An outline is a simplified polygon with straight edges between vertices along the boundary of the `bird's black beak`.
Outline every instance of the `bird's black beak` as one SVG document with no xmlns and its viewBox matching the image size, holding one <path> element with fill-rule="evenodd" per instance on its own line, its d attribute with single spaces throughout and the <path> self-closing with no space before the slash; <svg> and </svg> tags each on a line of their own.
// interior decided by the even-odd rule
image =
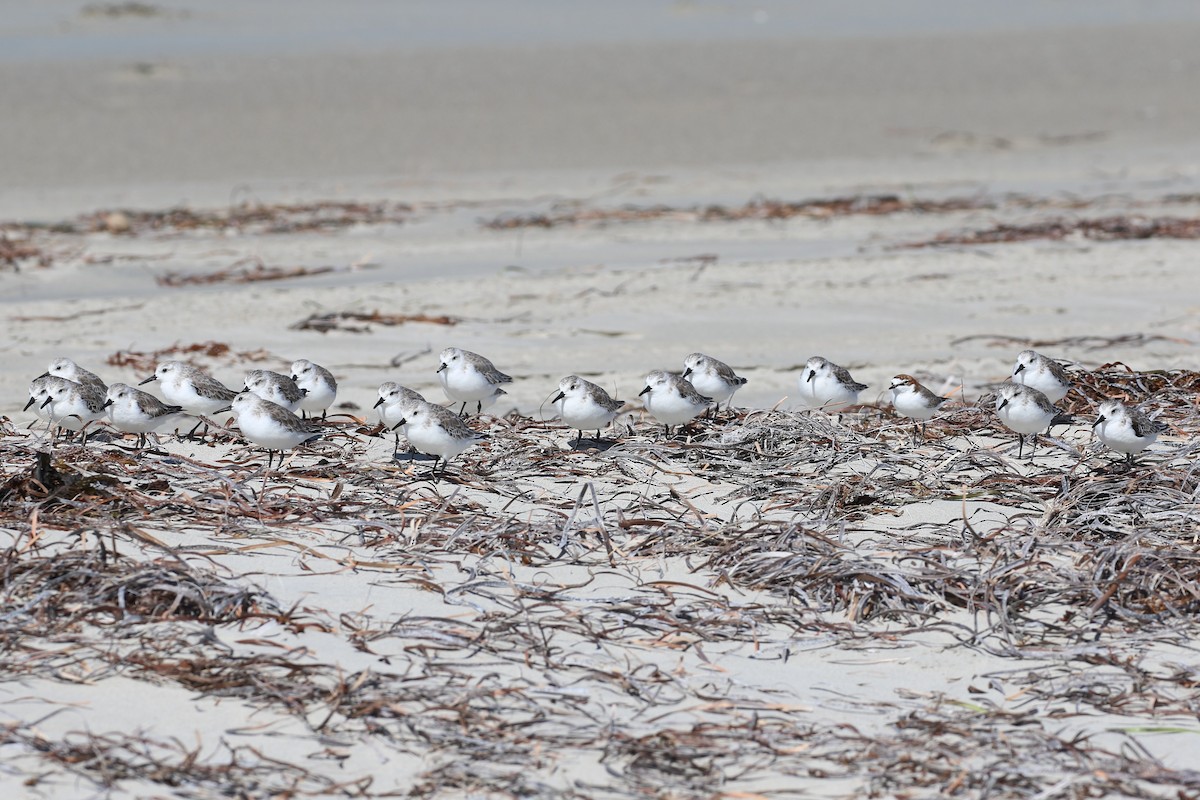
<svg viewBox="0 0 1200 800">
<path fill-rule="evenodd" d="M 298 376 L 294 374 L 291 376 L 291 380 L 296 381 L 298 381 Z"/>
<path fill-rule="evenodd" d="M 900 386 L 900 384 L 893 384 L 889 386 L 889 390 L 894 390 Z"/>
<path fill-rule="evenodd" d="M 45 378 L 46 377 L 50 376 L 50 375 L 49 371 L 47 371 L 38 376 L 37 375 L 37 379 Z"/>
<path fill-rule="evenodd" d="M 444 361 L 443 364 L 442 362 L 437 370 L 437 372 L 439 372 L 444 371 L 448 366 Z"/>
<path fill-rule="evenodd" d="M 29 409 L 36 401 L 36 397 L 30 397 L 29 401 L 25 405 L 22 410 L 25 411 Z"/>
<path fill-rule="evenodd" d="M 682 373 L 682 377 L 686 378 L 687 377 L 692 373 L 693 369 L 689 367 Z"/>
<path fill-rule="evenodd" d="M 551 402 L 554 403 L 565 398 L 565 393 L 560 391 L 552 400 Z"/>
<path fill-rule="evenodd" d="M 1093 427 L 1105 421 L 1106 417 L 1103 415 L 1100 416 L 1099 415 L 1093 424 Z"/>
<path fill-rule="evenodd" d="M 110 399 L 106 399 L 106 400 L 102 407 L 106 408 L 112 405 L 114 400 Z"/>
<path fill-rule="evenodd" d="M 47 396 L 47 398 L 43 401 L 39 407 L 39 408 L 43 408 L 50 403 L 51 403 L 53 398 L 51 396 Z"/>
<path fill-rule="evenodd" d="M 144 385 L 150 382 L 155 381 L 158 379 L 156 374 L 155 374 L 139 382 L 138 386 Z"/>
<path fill-rule="evenodd" d="M 398 428 L 407 424 L 407 419 L 402 419 L 393 426 L 391 430 L 395 430 Z"/>
<path fill-rule="evenodd" d="M 1025 369 L 1025 364 L 1019 364 L 1014 370 L 1013 374 L 1014 376 L 1018 374 Z"/>
<path fill-rule="evenodd" d="M 1005 399 L 997 406 L 997 410 L 1003 409 L 1005 407 L 1009 404 L 1009 399 Z"/>
<path fill-rule="evenodd" d="M 651 391 L 651 386 L 647 385 L 640 393 L 639 391 L 639 397 Z"/>
<path fill-rule="evenodd" d="M 815 370 L 810 370 L 808 377 L 806 378 L 806 382 L 811 382 L 815 377 Z"/>
<path fill-rule="evenodd" d="M 214 415 L 217 414 L 228 412 L 232 410 L 232 406 L 230 405 L 220 408 L 213 412 Z"/>
<path fill-rule="evenodd" d="M 377 408 L 385 402 L 384 398 L 381 396 L 374 405 L 375 406 L 372 407 Z"/>
</svg>

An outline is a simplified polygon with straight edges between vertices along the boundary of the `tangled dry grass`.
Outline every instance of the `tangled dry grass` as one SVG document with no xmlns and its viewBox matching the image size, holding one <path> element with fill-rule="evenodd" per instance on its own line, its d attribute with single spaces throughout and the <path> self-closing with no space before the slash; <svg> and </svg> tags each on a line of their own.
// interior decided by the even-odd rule
<svg viewBox="0 0 1200 800">
<path fill-rule="evenodd" d="M 560 430 L 526 418 L 480 420 L 492 437 L 444 481 L 431 481 L 427 464 L 387 460 L 391 442 L 369 438 L 367 428 L 342 428 L 279 474 L 264 475 L 256 455 L 214 449 L 215 459 L 134 453 L 113 445 L 66 446 L 38 456 L 36 438 L 5 423 L 0 498 L 0 674 L 10 680 L 99 681 L 118 675 L 245 703 L 303 721 L 314 737 L 360 742 L 415 759 L 414 777 L 402 788 L 229 744 L 217 753 L 131 734 L 79 733 L 56 740 L 16 723 L 0 731 L 0 741 L 105 788 L 133 780 L 230 796 L 319 796 L 704 797 L 823 784 L 833 795 L 986 797 L 1195 796 L 1200 773 L 1161 764 L 1121 729 L 1196 735 L 1200 593 L 1197 372 L 1141 373 L 1115 368 L 1080 376 L 1080 409 L 1097 396 L 1139 397 L 1172 428 L 1168 441 L 1131 470 L 1079 439 L 1018 463 L 999 445 L 986 410 L 961 406 L 912 445 L 909 425 L 875 409 L 840 416 L 762 410 L 723 418 L 685 439 L 663 440 L 646 423 L 608 448 L 565 450 Z M 960 693 L 914 689 L 869 705 L 871 716 L 842 719 L 797 700 L 799 693 L 721 666 L 735 662 L 779 669 L 813 651 L 901 652 L 926 642 L 1003 664 Z M 403 600 L 358 609 L 281 600 L 265 580 L 281 555 L 304 572 L 320 571 Z M 342 640 L 360 660 L 324 659 L 313 637 Z M 1107 739 L 1087 725 L 1106 719 Z"/>
</svg>

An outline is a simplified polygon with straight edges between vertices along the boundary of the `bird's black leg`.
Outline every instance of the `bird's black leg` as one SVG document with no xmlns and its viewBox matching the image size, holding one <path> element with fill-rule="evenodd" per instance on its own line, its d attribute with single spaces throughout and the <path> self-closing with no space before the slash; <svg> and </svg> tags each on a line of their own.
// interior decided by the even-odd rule
<svg viewBox="0 0 1200 800">
<path fill-rule="evenodd" d="M 466 402 L 464 401 L 460 409 L 459 415 L 461 419 L 461 417 L 465 417 L 465 414 Z"/>
</svg>

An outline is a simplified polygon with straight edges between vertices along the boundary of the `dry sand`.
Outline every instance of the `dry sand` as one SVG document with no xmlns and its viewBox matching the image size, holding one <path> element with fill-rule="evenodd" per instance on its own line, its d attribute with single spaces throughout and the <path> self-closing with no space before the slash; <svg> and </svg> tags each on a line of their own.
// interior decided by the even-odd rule
<svg viewBox="0 0 1200 800">
<path fill-rule="evenodd" d="M 546 29 L 524 30 L 479 3 L 464 26 L 419 3 L 401 23 L 370 4 L 350 5 L 338 29 L 317 5 L 169 5 L 151 17 L 86 13 L 75 3 L 18 15 L 0 71 L 0 210 L 7 239 L 46 255 L 0 266 L 2 480 L 26 476 L 46 436 L 22 410 L 27 382 L 60 354 L 125 383 L 150 373 L 108 359 L 215 341 L 232 351 L 196 359 L 232 385 L 249 369 L 310 357 L 339 376 L 341 412 L 363 419 L 292 459 L 290 474 L 263 477 L 260 454 L 234 443 L 165 442 L 166 456 L 127 457 L 112 441 L 53 448 L 62 472 L 117 477 L 125 500 L 102 488 L 64 503 L 39 502 L 37 486 L 0 496 L 0 529 L 6 554 L 0 789 L 6 796 L 215 796 L 219 793 L 580 797 L 766 795 L 1154 796 L 1196 792 L 1195 599 L 1162 618 L 1121 591 L 1093 605 L 1132 552 L 1186 574 L 1196 530 L 1195 394 L 1160 391 L 1157 407 L 1174 426 L 1133 477 L 1109 470 L 1083 423 L 1033 463 L 1017 462 L 988 412 L 971 407 L 1030 341 L 1084 373 L 1118 361 L 1139 372 L 1197 369 L 1200 293 L 1193 241 L 1161 237 L 925 246 L 939 236 L 1061 220 L 1198 217 L 1200 17 L 1188 4 L 1074 4 L 1078 17 L 1016 3 L 1012 19 L 961 19 L 950 4 L 918 3 L 923 27 L 875 13 L 879 27 L 858 28 L 831 4 L 762 6 L 760 15 L 706 3 L 624 6 L 621 25 L 581 10 L 571 25 L 531 3 Z M 747 416 L 705 425 L 691 442 L 664 442 L 635 409 L 609 449 L 575 453 L 547 402 L 561 376 L 577 372 L 632 402 L 648 369 L 675 368 L 695 349 L 723 358 L 751 381 L 736 397 Z M 395 379 L 438 400 L 436 352 L 451 344 L 485 353 L 516 380 L 450 482 L 428 481 L 428 462 L 390 462 L 391 439 L 368 437 L 377 384 Z M 816 353 L 848 366 L 880 408 L 836 420 L 791 413 L 799 365 Z M 698 213 L 709 206 L 894 194 L 906 201 L 965 201 L 962 210 L 728 219 Z M 903 371 L 965 401 L 922 446 L 886 410 L 885 387 Z M 354 322 L 326 333 L 292 327 L 313 314 L 449 316 L 455 324 Z M 258 265 L 335 271 L 270 282 L 168 283 Z M 352 223 L 307 230 L 311 203 L 338 203 Z M 226 216 L 197 226 L 160 214 L 176 206 Z M 138 579 L 167 596 L 205 597 L 165 611 Z M 220 598 L 247 591 L 256 599 L 217 615 Z M 957 606 L 954 576 L 985 593 Z M 549 227 L 511 222 L 570 214 L 582 219 Z M 71 594 L 53 570 L 93 576 Z"/>
</svg>

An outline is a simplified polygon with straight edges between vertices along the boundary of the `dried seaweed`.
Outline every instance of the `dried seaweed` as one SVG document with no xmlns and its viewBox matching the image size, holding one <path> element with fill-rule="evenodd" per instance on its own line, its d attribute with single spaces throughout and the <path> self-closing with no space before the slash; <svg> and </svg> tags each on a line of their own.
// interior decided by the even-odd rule
<svg viewBox="0 0 1200 800">
<path fill-rule="evenodd" d="M 1075 220 L 1053 219 L 1027 224 L 1000 224 L 981 230 L 940 234 L 930 239 L 895 246 L 905 248 L 918 248 L 957 245 L 974 245 L 1042 240 L 1057 241 L 1076 238 L 1093 241 L 1137 240 L 1150 239 L 1200 239 L 1200 218 L 1122 216 Z"/>
<path fill-rule="evenodd" d="M 966 405 L 931 423 L 927 440 L 912 445 L 907 423 L 869 407 L 840 415 L 759 410 L 695 425 L 687 437 L 667 440 L 647 421 L 606 449 L 584 452 L 563 445 L 570 434 L 517 415 L 470 420 L 491 438 L 455 462 L 446 480 L 433 481 L 426 464 L 389 461 L 390 443 L 347 428 L 264 482 L 258 458 L 236 451 L 215 464 L 179 454 L 138 458 L 104 445 L 62 447 L 41 467 L 25 433 L 0 436 L 0 602 L 0 677 L 101 681 L 112 674 L 184 688 L 203 698 L 229 698 L 305 721 L 314 735 L 388 754 L 421 754 L 405 792 L 423 798 L 465 793 L 536 797 L 709 796 L 823 782 L 847 795 L 1190 796 L 1200 789 L 1200 774 L 1155 762 L 1131 738 L 1092 740 L 1096 714 L 1109 714 L 1132 730 L 1195 720 L 1200 675 L 1153 650 L 1169 645 L 1187 653 L 1200 629 L 1200 558 L 1196 553 L 1200 373 L 1137 371 L 1111 366 L 1076 376 L 1081 398 L 1102 394 L 1142 400 L 1175 434 L 1132 470 L 1079 443 L 1018 464 L 991 442 L 995 424 L 987 411 Z M 303 764 L 285 764 L 268 776 L 253 751 L 207 753 L 106 733 L 51 738 L 12 726 L 0 738 L 103 786 L 134 779 L 237 793 L 387 795 L 391 787 Z M 847 720 L 812 709 L 804 677 L 792 687 L 749 680 L 755 658 L 783 664 L 816 651 L 907 651 L 927 641 L 984 652 L 1012 668 L 976 678 L 956 695 L 913 692 L 862 701 L 865 713 Z M 372 585 L 373 606 L 332 612 L 311 599 L 289 607 L 268 593 L 274 560 Z M 349 670 L 313 644 L 336 636 L 364 660 Z M 53 494 L 72 477 L 105 479 L 91 492 Z M 391 590 L 427 595 L 428 603 L 394 602 Z M 905 516 L 917 507 L 945 509 L 946 515 Z"/>
<path fill-rule="evenodd" d="M 785 201 L 774 199 L 756 199 L 739 206 L 710 205 L 706 206 L 676 207 L 662 205 L 646 207 L 628 206 L 616 209 L 598 209 L 573 206 L 545 213 L 505 215 L 481 222 L 485 228 L 497 230 L 524 228 L 552 228 L 566 226 L 622 224 L 663 220 L 706 223 L 751 220 L 784 220 L 799 217 L 817 219 L 862 215 L 879 216 L 902 213 L 931 214 L 994 208 L 997 201 L 978 197 L 937 200 L 906 198 L 890 194 L 853 196 L 797 201 Z"/>
<path fill-rule="evenodd" d="M 43 268 L 51 266 L 55 259 L 47 250 L 33 243 L 28 239 L 11 239 L 5 234 L 0 234 L 0 267 L 10 267 L 15 271 L 30 264 Z"/>
<path fill-rule="evenodd" d="M 266 350 L 236 351 L 227 343 L 208 341 L 189 344 L 175 344 L 155 351 L 118 351 L 107 358 L 105 363 L 117 367 L 127 367 L 139 372 L 153 372 L 159 361 L 174 359 L 196 364 L 202 361 L 226 364 L 236 364 L 267 361 L 276 358 Z"/>
<path fill-rule="evenodd" d="M 156 277 L 156 282 L 160 285 L 174 288 L 197 285 L 207 285 L 223 283 L 238 284 L 280 280 L 324 274 L 347 270 L 330 266 L 314 267 L 295 266 L 297 267 L 269 266 L 257 260 L 242 260 L 227 268 L 211 272 L 197 273 L 187 273 L 169 272 Z"/>
<path fill-rule="evenodd" d="M 162 211 L 102 210 L 82 216 L 68 226 L 76 232 L 105 231 L 126 235 L 169 234 L 197 231 L 236 232 L 246 234 L 279 234 L 334 231 L 360 225 L 404 224 L 413 211 L 407 204 L 327 201 L 310 203 L 282 204 L 245 203 L 218 210 L 202 210 L 179 207 Z"/>
<path fill-rule="evenodd" d="M 371 333 L 371 325 L 395 326 L 413 323 L 419 323 L 452 326 L 461 322 L 458 318 L 446 315 L 408 314 L 383 314 L 377 310 L 369 312 L 357 312 L 349 311 L 314 314 L 290 326 L 293 330 L 311 330 L 323 333 L 334 331 L 353 333 Z M 348 322 L 366 323 L 361 325 L 345 324 Z"/>
</svg>

